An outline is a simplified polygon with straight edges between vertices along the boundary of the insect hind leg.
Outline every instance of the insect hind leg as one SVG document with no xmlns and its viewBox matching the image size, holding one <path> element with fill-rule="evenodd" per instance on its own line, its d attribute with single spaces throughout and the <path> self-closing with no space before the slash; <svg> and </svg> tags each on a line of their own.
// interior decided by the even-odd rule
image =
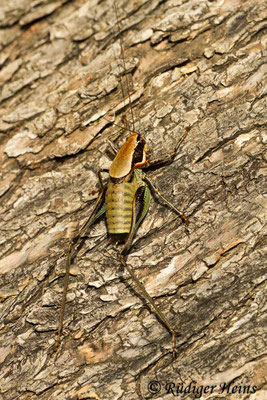
<svg viewBox="0 0 267 400">
<path fill-rule="evenodd" d="M 65 272 L 63 293 L 61 302 L 59 318 L 59 323 L 57 331 L 57 335 L 55 344 L 53 348 L 53 353 L 58 351 L 59 346 L 61 341 L 61 337 L 63 329 L 64 316 L 67 296 L 67 291 L 69 282 L 70 268 L 74 258 L 81 246 L 84 241 L 87 234 L 88 230 L 98 219 L 104 215 L 106 208 L 104 200 L 105 200 L 106 186 L 104 186 L 101 191 L 96 202 L 92 212 L 89 218 L 81 228 L 77 236 L 72 239 L 69 245 Z"/>
<path fill-rule="evenodd" d="M 137 190 L 134 199 L 133 204 L 132 221 L 131 230 L 127 240 L 123 249 L 120 255 L 120 260 L 122 265 L 128 272 L 138 288 L 143 297 L 148 303 L 150 308 L 156 315 L 161 322 L 167 329 L 170 333 L 172 337 L 172 350 L 173 360 L 176 356 L 176 333 L 167 319 L 154 302 L 153 298 L 149 295 L 144 286 L 139 280 L 132 269 L 127 263 L 127 257 L 133 238 L 138 227 L 147 213 L 149 207 L 151 195 L 150 191 L 147 185 L 141 185 Z"/>
</svg>

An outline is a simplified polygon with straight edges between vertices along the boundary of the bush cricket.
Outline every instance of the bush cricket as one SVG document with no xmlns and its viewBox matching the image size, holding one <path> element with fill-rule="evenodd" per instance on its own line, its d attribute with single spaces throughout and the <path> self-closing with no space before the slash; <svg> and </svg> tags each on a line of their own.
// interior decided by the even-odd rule
<svg viewBox="0 0 267 400">
<path fill-rule="evenodd" d="M 119 150 L 109 169 L 109 178 L 107 184 L 103 185 L 100 174 L 101 191 L 90 216 L 77 235 L 70 243 L 68 251 L 64 284 L 56 343 L 54 347 L 56 351 L 60 343 L 63 326 L 64 314 L 69 277 L 70 267 L 79 248 L 84 237 L 88 235 L 88 232 L 92 225 L 102 217 L 106 216 L 108 234 L 112 241 L 116 243 L 124 243 L 120 256 L 120 261 L 123 266 L 128 272 L 138 288 L 141 295 L 147 302 L 152 311 L 156 314 L 159 320 L 171 334 L 172 340 L 172 353 L 174 359 L 176 352 L 176 332 L 167 319 L 154 302 L 153 298 L 149 295 L 144 286 L 139 280 L 132 269 L 127 263 L 127 259 L 134 237 L 139 226 L 145 217 L 149 208 L 151 196 L 151 192 L 155 194 L 164 205 L 168 207 L 175 213 L 188 225 L 188 219 L 184 214 L 164 197 L 155 187 L 142 169 L 148 166 L 160 164 L 169 161 L 173 159 L 173 155 L 161 160 L 150 162 L 147 159 L 148 146 L 140 134 L 132 130 L 127 129 L 131 134 Z M 130 109 L 133 120 L 133 109 L 130 96 L 128 76 L 125 72 Z M 125 65 L 122 39 L 120 35 L 120 51 L 125 71 Z M 117 21 L 118 28 L 120 29 L 116 5 L 114 5 Z"/>
</svg>

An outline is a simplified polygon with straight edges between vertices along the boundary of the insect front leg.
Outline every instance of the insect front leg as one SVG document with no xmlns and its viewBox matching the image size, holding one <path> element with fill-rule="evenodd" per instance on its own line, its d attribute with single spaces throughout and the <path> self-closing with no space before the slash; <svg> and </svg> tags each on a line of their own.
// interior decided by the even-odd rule
<svg viewBox="0 0 267 400">
<path fill-rule="evenodd" d="M 147 184 L 140 186 L 136 193 L 133 203 L 132 224 L 130 233 L 123 249 L 120 256 L 120 260 L 122 264 L 128 272 L 140 291 L 143 296 L 147 301 L 152 311 L 156 314 L 158 318 L 172 335 L 172 350 L 173 360 L 176 356 L 176 333 L 175 331 L 165 316 L 160 310 L 155 303 L 152 297 L 149 295 L 144 286 L 137 277 L 134 272 L 131 268 L 127 263 L 127 256 L 134 236 L 141 222 L 145 216 L 148 210 L 150 202 L 151 195 Z"/>
<path fill-rule="evenodd" d="M 184 140 L 188 133 L 190 129 L 189 127 L 185 129 L 185 131 L 178 141 L 178 142 L 175 148 L 170 154 L 166 154 L 166 155 L 160 158 L 152 160 L 149 160 L 146 164 L 143 169 L 146 170 L 154 168 L 158 168 L 163 165 L 169 164 L 173 162 L 176 155 L 181 144 Z"/>
<path fill-rule="evenodd" d="M 77 236 L 71 241 L 69 246 L 66 264 L 65 276 L 64 281 L 64 285 L 60 310 L 59 321 L 59 326 L 58 326 L 56 342 L 53 349 L 55 353 L 58 349 L 60 344 L 63 327 L 64 315 L 66 303 L 67 292 L 69 280 L 70 268 L 74 257 L 81 246 L 84 240 L 89 228 L 102 216 L 103 216 L 106 210 L 105 201 L 106 186 L 104 186 L 101 191 L 100 195 L 99 195 L 92 212 L 89 218 L 82 227 L 79 232 Z"/>
</svg>

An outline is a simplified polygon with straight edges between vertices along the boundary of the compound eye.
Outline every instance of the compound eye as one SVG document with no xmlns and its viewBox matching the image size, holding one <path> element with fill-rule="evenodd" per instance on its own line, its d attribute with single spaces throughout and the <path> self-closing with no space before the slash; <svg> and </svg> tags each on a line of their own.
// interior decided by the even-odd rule
<svg viewBox="0 0 267 400">
<path fill-rule="evenodd" d="M 144 139 L 139 135 L 138 134 L 137 141 L 137 145 L 134 150 L 132 161 L 132 169 L 133 169 L 140 166 L 145 164 L 146 160 L 146 143 Z"/>
</svg>

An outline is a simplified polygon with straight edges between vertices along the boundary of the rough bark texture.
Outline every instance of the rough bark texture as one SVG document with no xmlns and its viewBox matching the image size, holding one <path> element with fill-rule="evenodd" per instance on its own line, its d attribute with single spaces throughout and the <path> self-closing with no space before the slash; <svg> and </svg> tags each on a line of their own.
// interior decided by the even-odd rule
<svg viewBox="0 0 267 400">
<path fill-rule="evenodd" d="M 110 164 L 108 138 L 120 146 L 128 134 L 120 128 L 123 113 L 130 110 L 123 102 L 119 82 L 119 35 L 112 1 L 87 0 L 1 0 L 0 11 L 0 81 L 1 179 L 0 186 L 1 238 L 1 290 L 0 399 L 164 399 L 201 397 L 191 388 L 190 393 L 178 393 L 176 389 L 195 381 L 196 386 L 218 385 L 201 396 L 206 399 L 266 399 L 267 360 L 266 355 L 266 271 L 264 264 L 264 199 L 263 194 L 265 113 L 266 69 L 264 64 L 266 4 L 264 0 L 222 0 L 118 1 L 117 6 L 122 26 L 127 65 L 133 76 L 132 96 L 137 130 L 145 137 L 151 150 L 151 159 L 172 153 L 184 133 L 190 128 L 172 163 L 148 173 L 161 192 L 190 218 L 188 230 L 174 214 L 155 201 L 140 229 L 128 261 L 177 332 L 177 358 L 174 362 L 170 353 L 170 335 L 149 310 L 117 260 L 116 251 L 105 243 L 91 251 L 94 241 L 107 230 L 103 222 L 95 227 L 78 254 L 72 267 L 62 345 L 57 354 L 51 354 L 57 326 L 68 242 L 90 213 L 99 188 L 97 170 Z M 223 391 L 222 383 L 231 385 Z"/>
</svg>

